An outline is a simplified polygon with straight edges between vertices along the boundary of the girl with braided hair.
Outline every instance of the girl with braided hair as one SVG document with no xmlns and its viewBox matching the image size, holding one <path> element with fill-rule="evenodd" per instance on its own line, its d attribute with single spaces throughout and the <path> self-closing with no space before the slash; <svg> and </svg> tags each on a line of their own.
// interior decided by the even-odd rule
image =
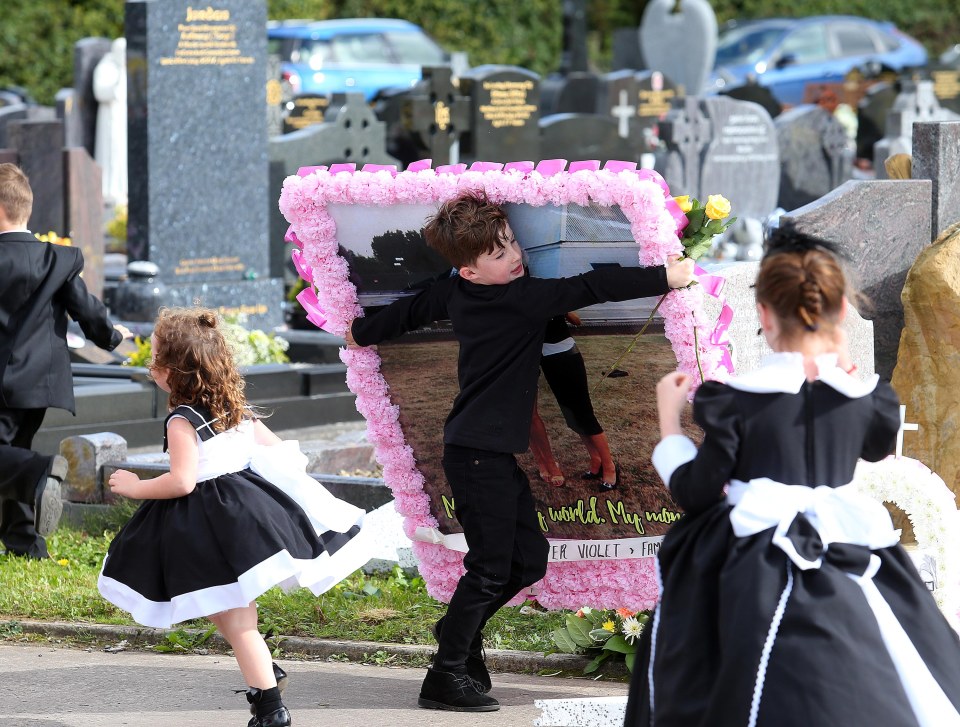
<svg viewBox="0 0 960 727">
<path fill-rule="evenodd" d="M 259 632 L 255 599 L 277 584 L 288 590 L 301 585 L 319 595 L 368 562 L 370 551 L 362 528 L 364 511 L 335 498 L 305 472 L 306 459 L 294 441 L 281 441 L 246 404 L 243 381 L 214 311 L 199 309 L 161 310 L 151 337 L 153 357 L 149 372 L 157 385 L 169 395 L 170 413 L 165 422 L 164 449 L 170 453 L 170 471 L 145 481 L 132 472 L 117 469 L 108 480 L 112 493 L 144 501 L 112 541 L 97 584 L 102 595 L 143 625 L 164 628 L 197 617 L 208 617 L 231 645 L 246 683 L 252 716 L 247 727 L 284 727 L 291 724 L 290 714 L 280 698 L 287 676 L 271 659 L 270 651 Z"/>
<path fill-rule="evenodd" d="M 625 724 L 664 727 L 730 725 L 791 727 L 887 725 L 937 727 L 960 724 L 960 642 L 902 548 L 885 507 L 850 487 L 858 458 L 876 462 L 892 452 L 899 426 L 898 399 L 886 381 L 855 378 L 841 326 L 847 307 L 848 290 L 844 275 L 831 244 L 790 230 L 778 230 L 761 264 L 755 289 L 762 332 L 773 351 L 759 368 L 722 383 L 706 382 L 696 392 L 692 415 L 705 434 L 700 448 L 681 433 L 680 418 L 692 382 L 686 374 L 671 373 L 656 388 L 662 439 L 653 452 L 653 464 L 686 515 L 667 533 L 657 556 L 662 596 L 638 647 Z"/>
</svg>

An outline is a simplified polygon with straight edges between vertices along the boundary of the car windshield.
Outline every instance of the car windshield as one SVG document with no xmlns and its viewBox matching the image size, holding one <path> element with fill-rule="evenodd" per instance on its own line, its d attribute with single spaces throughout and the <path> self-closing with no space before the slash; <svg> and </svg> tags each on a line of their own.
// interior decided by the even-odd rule
<svg viewBox="0 0 960 727">
<path fill-rule="evenodd" d="M 395 52 L 398 62 L 426 66 L 446 63 L 445 55 L 442 49 L 429 38 L 419 33 L 386 33 L 387 40 Z"/>
<path fill-rule="evenodd" d="M 718 41 L 715 66 L 730 66 L 747 64 L 752 65 L 761 59 L 771 47 L 781 39 L 787 29 L 786 25 L 767 25 L 761 26 L 748 25 L 740 27 L 735 27 L 723 33 Z"/>
</svg>

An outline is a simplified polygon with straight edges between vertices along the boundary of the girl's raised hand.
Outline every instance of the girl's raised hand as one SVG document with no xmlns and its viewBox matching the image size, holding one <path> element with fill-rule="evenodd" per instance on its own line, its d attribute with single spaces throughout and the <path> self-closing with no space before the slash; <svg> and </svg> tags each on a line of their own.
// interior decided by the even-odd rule
<svg viewBox="0 0 960 727">
<path fill-rule="evenodd" d="M 675 371 L 663 377 L 657 385 L 656 391 L 661 437 L 665 437 L 675 434 L 681 434 L 682 430 L 680 416 L 687 399 L 693 380 L 690 375 Z"/>
</svg>

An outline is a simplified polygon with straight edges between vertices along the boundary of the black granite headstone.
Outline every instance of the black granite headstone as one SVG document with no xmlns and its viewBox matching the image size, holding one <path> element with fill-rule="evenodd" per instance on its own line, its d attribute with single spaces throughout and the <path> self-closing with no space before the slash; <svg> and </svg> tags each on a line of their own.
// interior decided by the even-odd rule
<svg viewBox="0 0 960 727">
<path fill-rule="evenodd" d="M 265 113 L 266 9 L 265 0 L 222 0 L 215 6 L 195 7 L 187 0 L 129 0 L 126 4 L 125 33 L 127 40 L 128 68 L 129 207 L 128 250 L 131 260 L 149 260 L 159 267 L 159 279 L 166 285 L 166 304 L 191 305 L 196 301 L 227 313 L 248 315 L 251 326 L 265 327 L 281 323 L 282 280 L 269 278 L 268 220 L 265 214 L 268 174 Z"/>
<path fill-rule="evenodd" d="M 540 79 L 538 75 L 526 69 L 510 66 L 484 65 L 473 68 L 461 78 L 461 90 L 470 100 L 469 131 L 461 139 L 461 161 L 479 161 L 504 162 L 530 160 L 539 157 L 539 123 Z"/>
<path fill-rule="evenodd" d="M 561 157 L 571 161 L 582 160 L 598 160 L 602 162 L 613 160 L 636 161 L 636 155 L 628 140 L 619 137 L 617 121 L 613 118 L 592 114 L 554 114 L 540 120 L 541 137 L 540 141 L 541 155 L 550 154 L 549 158 Z"/>
<path fill-rule="evenodd" d="M 781 160 L 781 177 L 779 205 L 787 210 L 793 210 L 821 197 L 851 178 L 853 150 L 849 148 L 845 130 L 832 114 L 816 105 L 801 105 L 793 108 L 781 114 L 774 122 L 776 128 Z"/>
<path fill-rule="evenodd" d="M 82 120 L 77 111 L 76 100 L 76 91 L 72 88 L 63 88 L 58 91 L 55 97 L 56 117 L 64 125 L 64 146 L 69 147 L 83 147 L 83 135 Z"/>
<path fill-rule="evenodd" d="M 35 233 L 45 234 L 52 231 L 61 236 L 70 236 L 64 216 L 64 190 L 65 186 L 63 156 L 64 132 L 62 122 L 56 121 L 21 120 L 10 123 L 7 128 L 9 146 L 17 151 L 21 168 L 29 179 L 34 195 L 33 212 L 27 225 Z"/>
<path fill-rule="evenodd" d="M 638 28 L 632 27 L 614 28 L 612 35 L 612 56 L 611 67 L 613 71 L 622 70 L 642 70 L 646 68 L 641 51 Z"/>
<path fill-rule="evenodd" d="M 660 147 L 660 125 L 670 111 L 683 97 L 683 91 L 660 71 L 642 71 L 636 74 L 637 84 L 636 117 L 643 140 L 643 148 L 647 151 L 654 151 Z"/>
<path fill-rule="evenodd" d="M 542 117 L 554 114 L 579 113 L 594 113 L 598 111 L 598 97 L 601 92 L 602 80 L 597 74 L 581 71 L 562 76 L 548 77 L 542 81 L 540 89 L 540 112 Z"/>
<path fill-rule="evenodd" d="M 11 123 L 28 119 L 28 107 L 22 103 L 11 103 L 4 106 L 0 106 L 0 148 L 9 148 L 10 144 L 8 128 Z"/>
<path fill-rule="evenodd" d="M 405 130 L 411 138 L 412 145 L 420 150 L 421 158 L 432 158 L 434 166 L 458 162 L 460 139 L 469 129 L 469 102 L 453 82 L 451 67 L 425 67 L 422 72 L 422 78 L 402 99 L 401 116 Z"/>
<path fill-rule="evenodd" d="M 330 104 L 330 95 L 312 94 L 302 94 L 294 97 L 291 103 L 292 107 L 283 119 L 283 134 L 300 130 L 312 125 L 323 123 L 325 110 Z"/>
<path fill-rule="evenodd" d="M 774 118 L 782 112 L 783 107 L 773 94 L 768 87 L 755 83 L 748 83 L 731 88 L 725 89 L 719 93 L 734 99 L 755 103 L 763 107 L 770 117 Z"/>
</svg>

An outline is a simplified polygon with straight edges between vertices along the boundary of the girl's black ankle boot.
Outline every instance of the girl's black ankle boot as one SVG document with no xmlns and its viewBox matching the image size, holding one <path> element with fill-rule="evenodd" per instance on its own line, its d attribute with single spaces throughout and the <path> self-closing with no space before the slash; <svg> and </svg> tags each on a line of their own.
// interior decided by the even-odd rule
<svg viewBox="0 0 960 727">
<path fill-rule="evenodd" d="M 247 700 L 255 710 L 255 715 L 248 723 L 248 727 L 290 727 L 292 720 L 291 715 L 280 699 L 280 692 L 277 686 L 269 689 L 263 690 L 256 688 L 249 688 L 246 693 Z"/>
<path fill-rule="evenodd" d="M 288 684 L 289 680 L 288 674 L 278 665 L 274 662 L 272 666 L 274 676 L 277 683 L 277 687 L 281 698 Z M 250 704 L 250 712 L 252 715 L 256 715 L 256 707 L 255 703 L 251 701 Z"/>
</svg>

